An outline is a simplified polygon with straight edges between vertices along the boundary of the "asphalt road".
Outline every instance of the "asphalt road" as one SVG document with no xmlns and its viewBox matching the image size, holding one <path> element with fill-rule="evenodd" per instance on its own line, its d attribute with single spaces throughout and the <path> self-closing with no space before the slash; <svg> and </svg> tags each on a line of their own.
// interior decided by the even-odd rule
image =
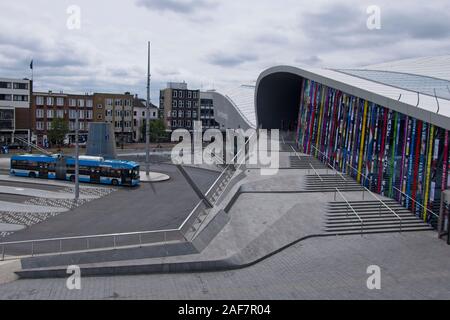
<svg viewBox="0 0 450 320">
<path fill-rule="evenodd" d="M 94 200 L 66 213 L 61 214 L 24 230 L 22 230 L 2 239 L 2 241 L 9 241 L 90 235 L 143 231 L 175 228 L 179 227 L 184 220 L 199 201 L 197 196 L 176 168 L 172 165 L 161 164 L 152 166 L 151 170 L 170 175 L 171 179 L 165 182 L 150 184 L 142 183 L 140 187 L 134 188 L 119 187 L 116 191 L 100 199 Z M 194 168 L 185 168 L 202 191 L 206 191 L 220 173 Z"/>
</svg>

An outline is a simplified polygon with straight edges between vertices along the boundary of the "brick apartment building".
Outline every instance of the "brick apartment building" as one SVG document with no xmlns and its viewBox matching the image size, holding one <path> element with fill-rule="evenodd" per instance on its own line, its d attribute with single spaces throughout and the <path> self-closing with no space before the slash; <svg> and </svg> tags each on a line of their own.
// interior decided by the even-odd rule
<svg viewBox="0 0 450 320">
<path fill-rule="evenodd" d="M 103 122 L 110 123 L 113 125 L 116 137 L 116 141 L 120 143 L 122 142 L 127 143 L 133 142 L 133 102 L 134 96 L 127 92 L 123 94 L 105 93 L 94 93 L 94 118 L 96 122 Z"/>
<path fill-rule="evenodd" d="M 32 141 L 41 146 L 47 146 L 48 142 L 48 132 L 51 128 L 52 119 L 58 118 L 65 119 L 68 123 L 69 132 L 67 136 L 67 142 L 72 143 L 75 139 L 75 127 L 76 111 L 79 110 L 79 131 L 80 141 L 86 141 L 90 122 L 94 120 L 93 111 L 94 99 L 93 95 L 86 94 L 84 95 L 60 93 L 49 92 L 33 92 L 32 96 L 31 111 L 31 127 L 33 132 Z"/>
<path fill-rule="evenodd" d="M 186 83 L 171 83 L 173 82 L 167 84 L 167 88 L 160 91 L 160 109 L 163 113 L 163 119 L 167 130 L 172 131 L 181 128 L 189 130 L 193 130 L 193 121 L 198 120 L 200 112 L 200 90 L 189 90 Z"/>
<path fill-rule="evenodd" d="M 28 140 L 31 136 L 30 99 L 32 88 L 32 82 L 27 79 L 22 79 L 0 78 L 0 145 L 8 145 L 12 143 L 16 143 L 17 138 Z"/>
<path fill-rule="evenodd" d="M 146 99 L 140 99 L 136 94 L 133 100 L 133 142 L 144 142 L 146 138 L 145 133 L 146 120 L 147 112 Z M 149 109 L 149 116 L 150 120 L 155 120 L 159 118 L 159 109 L 155 105 L 151 104 Z"/>
</svg>

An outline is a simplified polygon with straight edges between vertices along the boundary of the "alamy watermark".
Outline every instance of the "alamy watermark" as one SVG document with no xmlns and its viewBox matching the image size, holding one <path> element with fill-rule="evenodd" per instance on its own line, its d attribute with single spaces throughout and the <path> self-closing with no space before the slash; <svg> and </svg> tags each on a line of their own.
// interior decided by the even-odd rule
<svg viewBox="0 0 450 320">
<path fill-rule="evenodd" d="M 366 13 L 369 15 L 366 22 L 366 25 L 369 30 L 377 30 L 381 29 L 381 8 L 376 5 L 372 5 L 368 7 L 367 6 Z"/>
<path fill-rule="evenodd" d="M 218 129 L 212 129 L 202 130 L 202 126 L 200 121 L 194 121 L 194 129 L 192 133 L 185 129 L 180 129 L 174 130 L 171 137 L 171 141 L 179 143 L 172 149 L 171 156 L 173 164 L 182 164 L 195 165 L 206 164 L 210 165 L 215 164 L 243 164 L 252 166 L 260 169 L 261 175 L 275 175 L 279 169 L 279 153 L 280 147 L 279 134 L 279 130 L 249 129 L 245 130 L 241 129 L 227 129 L 224 136 L 222 132 Z M 205 148 L 204 143 L 209 143 Z"/>
<path fill-rule="evenodd" d="M 366 272 L 370 275 L 367 280 L 366 284 L 368 289 L 371 290 L 381 290 L 381 268 L 376 265 L 372 265 L 368 267 Z"/>
<path fill-rule="evenodd" d="M 66 24 L 67 29 L 72 30 L 77 30 L 81 29 L 81 9 L 79 6 L 75 5 L 71 5 L 66 9 L 66 13 L 69 15 L 67 19 Z"/>
<path fill-rule="evenodd" d="M 79 266 L 75 265 L 72 265 L 67 267 L 66 273 L 70 275 L 67 279 L 66 282 L 66 286 L 68 290 L 81 290 L 81 270 Z"/>
</svg>

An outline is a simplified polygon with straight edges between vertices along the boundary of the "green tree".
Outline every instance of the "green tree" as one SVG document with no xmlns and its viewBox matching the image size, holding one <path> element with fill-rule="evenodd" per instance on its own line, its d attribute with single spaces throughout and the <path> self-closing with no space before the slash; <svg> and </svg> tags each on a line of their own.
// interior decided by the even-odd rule
<svg viewBox="0 0 450 320">
<path fill-rule="evenodd" d="M 160 119 L 150 120 L 150 126 L 149 124 L 150 130 L 150 141 L 153 142 L 159 142 L 162 140 L 166 139 L 166 133 L 164 124 L 163 120 Z"/>
<path fill-rule="evenodd" d="M 67 121 L 63 119 L 59 118 L 56 118 L 52 120 L 50 129 L 48 132 L 48 136 L 49 140 L 52 144 L 57 145 L 59 149 L 60 148 L 64 141 L 66 135 L 68 134 L 69 130 Z"/>
</svg>

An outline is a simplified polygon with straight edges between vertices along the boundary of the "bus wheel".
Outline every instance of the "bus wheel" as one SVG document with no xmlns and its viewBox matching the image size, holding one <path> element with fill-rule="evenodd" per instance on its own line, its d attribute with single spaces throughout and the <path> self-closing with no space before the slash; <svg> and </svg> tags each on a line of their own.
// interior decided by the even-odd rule
<svg viewBox="0 0 450 320">
<path fill-rule="evenodd" d="M 76 176 L 72 175 L 71 174 L 70 179 L 71 182 L 75 182 L 75 177 Z"/>
<path fill-rule="evenodd" d="M 36 178 L 36 176 L 35 172 L 30 172 L 29 175 L 30 178 Z"/>
<path fill-rule="evenodd" d="M 112 181 L 112 185 L 117 186 L 118 186 L 119 183 L 117 179 L 113 179 Z"/>
</svg>

